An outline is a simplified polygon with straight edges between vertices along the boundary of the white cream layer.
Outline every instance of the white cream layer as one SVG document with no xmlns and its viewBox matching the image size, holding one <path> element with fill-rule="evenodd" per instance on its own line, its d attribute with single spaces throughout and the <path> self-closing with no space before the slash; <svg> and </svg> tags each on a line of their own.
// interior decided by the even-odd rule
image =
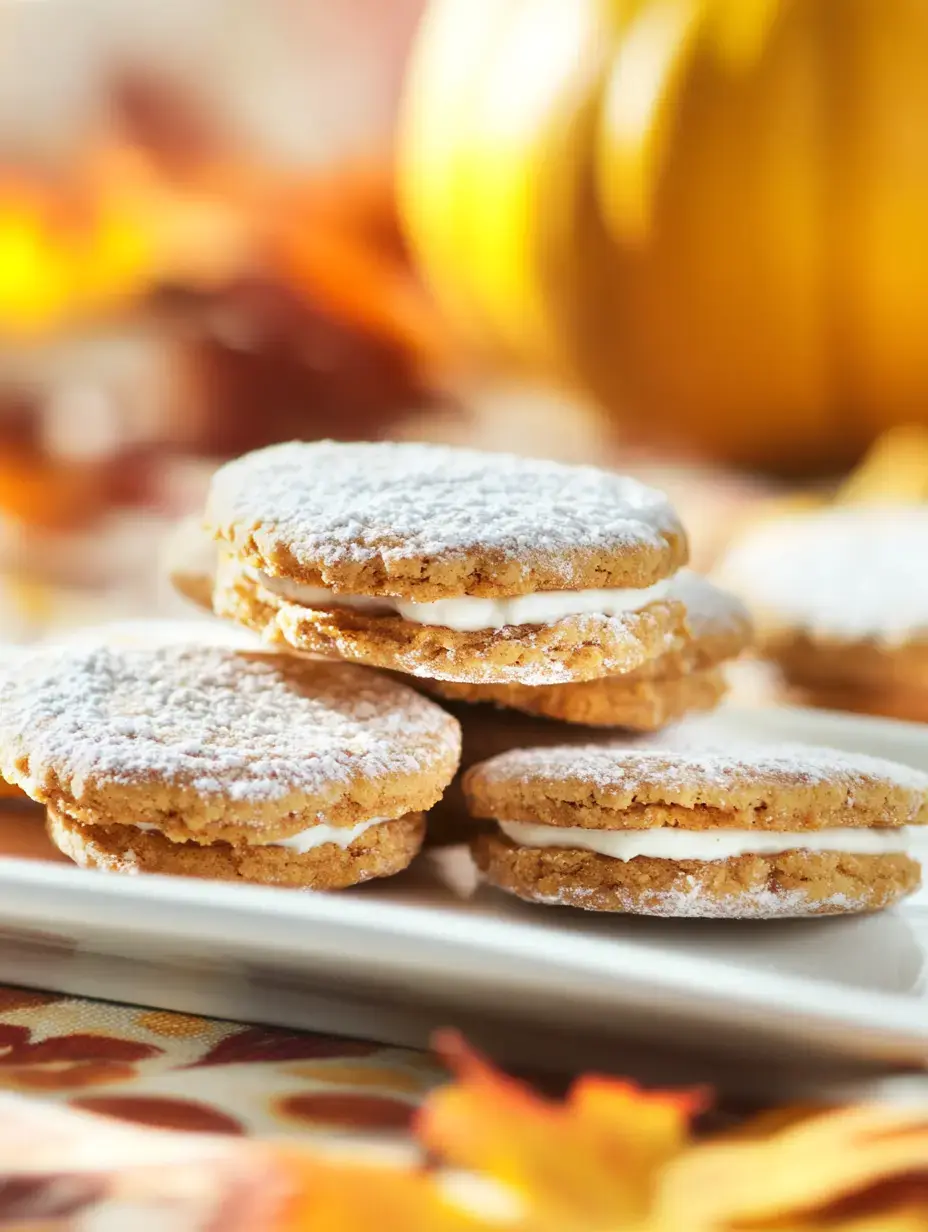
<svg viewBox="0 0 928 1232">
<path fill-rule="evenodd" d="M 307 586 L 254 570 L 250 575 L 266 589 L 286 600 L 313 608 L 343 607 L 375 614 L 398 614 L 404 619 L 418 624 L 438 626 L 464 632 L 503 628 L 507 626 L 549 624 L 570 616 L 587 615 L 616 616 L 638 611 L 650 604 L 667 597 L 673 580 L 669 578 L 645 588 L 542 591 L 510 598 L 486 598 L 463 596 L 426 603 L 419 603 L 393 597 L 354 596 L 335 593 L 329 589 Z"/>
<path fill-rule="evenodd" d="M 283 848 L 287 848 L 301 855 L 327 844 L 332 843 L 344 849 L 368 829 L 388 819 L 375 818 L 359 822 L 352 826 L 334 826 L 324 823 L 319 823 L 288 837 L 254 845 Z M 148 831 L 157 831 L 160 827 L 138 822 L 133 828 Z"/>
<path fill-rule="evenodd" d="M 676 860 L 718 861 L 745 855 L 776 854 L 794 850 L 819 852 L 834 851 L 851 854 L 905 854 L 912 842 L 912 827 L 888 828 L 833 828 L 814 831 L 794 831 L 718 829 L 699 831 L 667 827 L 633 830 L 598 830 L 576 827 L 559 827 L 520 822 L 499 821 L 503 834 L 519 845 L 538 848 L 569 848 L 586 850 L 623 861 L 641 857 Z"/>
</svg>

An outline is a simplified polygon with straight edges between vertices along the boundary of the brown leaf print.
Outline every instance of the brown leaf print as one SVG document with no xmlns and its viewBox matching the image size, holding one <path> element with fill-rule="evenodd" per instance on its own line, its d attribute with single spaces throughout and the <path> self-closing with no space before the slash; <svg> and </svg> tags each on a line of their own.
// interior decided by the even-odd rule
<svg viewBox="0 0 928 1232">
<path fill-rule="evenodd" d="M 163 1050 L 156 1046 L 110 1036 L 78 1033 L 53 1037 L 32 1043 L 30 1028 L 0 1023 L 0 1086 L 7 1088 L 37 1090 L 69 1090 L 123 1081 L 133 1076 L 135 1063 L 163 1054 Z"/>
<path fill-rule="evenodd" d="M 72 1101 L 73 1106 L 92 1112 L 154 1128 L 203 1133 L 233 1134 L 240 1135 L 244 1133 L 242 1125 L 231 1116 L 215 1108 L 193 1100 L 151 1096 L 90 1096 Z"/>
<path fill-rule="evenodd" d="M 0 1088 L 19 1092 L 68 1091 L 110 1085 L 128 1081 L 137 1075 L 134 1065 L 119 1062 L 89 1061 L 58 1069 L 52 1065 L 40 1067 L 16 1067 L 0 1070 Z"/>
<path fill-rule="evenodd" d="M 275 1112 L 283 1119 L 321 1127 L 354 1130 L 408 1130 L 416 1110 L 414 1106 L 390 1098 L 346 1093 L 317 1092 L 291 1095 L 276 1102 Z"/>
<path fill-rule="evenodd" d="M 187 1068 L 199 1068 L 261 1061 L 274 1062 L 285 1062 L 333 1057 L 366 1057 L 379 1050 L 379 1045 L 363 1041 L 346 1040 L 321 1034 L 288 1032 L 260 1027 L 250 1027 L 226 1036 L 201 1058 Z"/>
</svg>

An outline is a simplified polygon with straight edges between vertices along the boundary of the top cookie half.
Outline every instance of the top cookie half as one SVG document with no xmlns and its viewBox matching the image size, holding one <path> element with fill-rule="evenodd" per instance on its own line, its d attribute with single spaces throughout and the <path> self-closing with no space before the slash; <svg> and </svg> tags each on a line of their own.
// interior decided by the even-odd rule
<svg viewBox="0 0 928 1232">
<path fill-rule="evenodd" d="M 688 558 L 683 529 L 664 495 L 632 479 L 601 470 L 423 444 L 318 442 L 285 444 L 251 453 L 221 468 L 213 480 L 206 521 L 241 563 L 276 576 L 353 595 L 389 596 L 423 603 L 463 596 L 488 598 L 521 596 L 538 591 L 650 587 L 672 573 Z"/>
</svg>

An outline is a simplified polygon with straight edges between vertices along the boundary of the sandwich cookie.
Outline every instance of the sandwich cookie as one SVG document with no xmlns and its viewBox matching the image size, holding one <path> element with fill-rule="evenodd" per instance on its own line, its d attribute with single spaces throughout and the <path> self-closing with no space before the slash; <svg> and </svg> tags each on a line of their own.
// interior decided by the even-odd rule
<svg viewBox="0 0 928 1232">
<path fill-rule="evenodd" d="M 517 684 L 473 684 L 440 681 L 430 682 L 429 690 L 445 698 L 474 702 L 486 702 L 574 724 L 654 732 L 689 713 L 713 709 L 726 693 L 726 679 L 720 664 L 737 656 L 751 641 L 752 625 L 746 608 L 740 600 L 689 570 L 681 570 L 672 581 L 668 595 L 686 606 L 688 631 L 669 652 L 628 673 L 582 682 L 531 687 Z"/>
<path fill-rule="evenodd" d="M 0 723 L 0 772 L 48 809 L 48 831 L 54 843 L 79 864 L 130 873 L 157 872 L 331 890 L 398 871 L 409 864 L 423 840 L 425 811 L 439 798 L 458 765 L 461 733 L 455 720 L 427 699 L 381 675 L 356 667 L 218 647 L 165 645 L 150 648 L 78 647 L 36 652 L 9 674 Z"/>
<path fill-rule="evenodd" d="M 213 600 L 214 610 L 299 651 L 335 656 L 437 680 L 544 685 L 631 671 L 669 651 L 686 631 L 683 605 L 668 595 L 672 576 L 687 558 L 684 532 L 664 495 L 632 479 L 595 469 L 422 444 L 319 444 L 290 443 L 255 452 L 219 469 L 212 482 L 206 519 L 223 548 Z"/>
<path fill-rule="evenodd" d="M 760 650 L 776 663 L 798 699 L 823 705 L 914 719 L 928 719 L 928 573 L 921 564 L 928 559 L 928 506 L 873 506 L 853 505 L 765 523 L 751 530 L 734 545 L 718 568 L 718 579 L 746 599 L 757 621 Z"/>
<path fill-rule="evenodd" d="M 204 529 L 201 516 L 183 518 L 169 534 L 162 550 L 161 571 L 176 592 L 191 603 L 212 614 L 212 594 L 218 562 L 218 549 L 214 540 Z"/>
<path fill-rule="evenodd" d="M 496 820 L 498 829 L 473 839 L 475 860 L 489 882 L 526 900 L 603 911 L 679 917 L 774 918 L 865 912 L 887 907 L 918 888 L 921 864 L 909 853 L 919 828 L 928 821 L 928 775 L 875 758 L 797 745 L 722 754 L 612 745 L 515 750 L 474 767 L 464 777 L 464 791 L 472 815 Z"/>
</svg>

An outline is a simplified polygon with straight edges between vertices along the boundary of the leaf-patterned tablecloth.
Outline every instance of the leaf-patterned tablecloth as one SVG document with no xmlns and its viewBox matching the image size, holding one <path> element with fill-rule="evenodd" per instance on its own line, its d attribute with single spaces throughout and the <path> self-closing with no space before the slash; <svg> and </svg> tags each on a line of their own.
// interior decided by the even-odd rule
<svg viewBox="0 0 928 1232">
<path fill-rule="evenodd" d="M 9 987 L 0 987 L 0 1089 L 108 1115 L 139 1124 L 179 1130 L 241 1135 L 336 1136 L 343 1141 L 403 1134 L 424 1094 L 444 1076 L 431 1056 L 368 1042 L 233 1023 L 158 1010 L 131 1007 Z"/>
</svg>

